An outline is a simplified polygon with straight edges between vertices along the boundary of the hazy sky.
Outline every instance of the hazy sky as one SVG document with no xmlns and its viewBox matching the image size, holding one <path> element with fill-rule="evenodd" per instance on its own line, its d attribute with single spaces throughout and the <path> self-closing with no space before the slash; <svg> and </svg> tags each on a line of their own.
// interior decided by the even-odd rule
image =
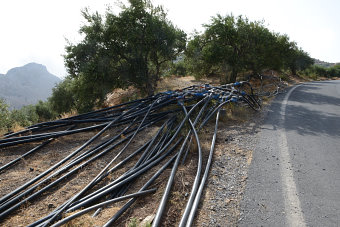
<svg viewBox="0 0 340 227">
<path fill-rule="evenodd" d="M 313 57 L 330 62 L 340 62 L 340 0 L 203 0 L 153 0 L 154 5 L 163 5 L 168 12 L 169 20 L 189 34 L 195 29 L 200 30 L 203 23 L 209 23 L 211 17 L 219 13 L 223 15 L 232 13 L 236 16 L 242 14 L 253 20 L 264 20 L 266 25 L 273 31 L 286 34 Z M 63 61 L 64 47 L 66 43 L 65 38 L 74 43 L 80 39 L 78 32 L 80 26 L 84 21 L 79 10 L 88 7 L 94 11 L 105 12 L 106 5 L 111 4 L 115 8 L 114 0 L 0 0 L 0 73 L 5 73 L 11 68 L 23 65 L 30 62 L 45 64 L 50 72 L 62 78 L 66 75 Z"/>
</svg>

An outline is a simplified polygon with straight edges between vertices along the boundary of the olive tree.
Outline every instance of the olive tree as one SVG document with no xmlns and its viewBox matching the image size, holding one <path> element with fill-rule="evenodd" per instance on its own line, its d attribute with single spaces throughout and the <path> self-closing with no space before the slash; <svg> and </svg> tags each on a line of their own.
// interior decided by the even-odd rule
<svg viewBox="0 0 340 227">
<path fill-rule="evenodd" d="M 226 82 L 235 82 L 237 76 L 240 72 L 259 73 L 266 70 L 274 70 L 291 69 L 294 73 L 297 70 L 302 70 L 312 64 L 312 60 L 307 53 L 298 48 L 295 43 L 290 41 L 288 36 L 275 33 L 266 28 L 263 21 L 250 21 L 247 17 L 229 15 L 225 16 L 218 15 L 212 18 L 211 23 L 205 25 L 205 31 L 201 34 L 196 33 L 187 45 L 186 56 L 186 61 L 188 65 L 188 69 L 196 76 L 214 74 L 223 75 Z"/>
<path fill-rule="evenodd" d="M 102 101 L 106 94 L 116 88 L 125 88 L 132 85 L 138 88 L 143 92 L 151 96 L 154 93 L 156 84 L 169 62 L 173 61 L 184 50 L 186 43 L 186 34 L 181 30 L 176 27 L 168 20 L 162 7 L 154 7 L 149 0 L 129 0 L 129 6 L 122 6 L 121 11 L 118 15 L 114 13 L 111 8 L 107 10 L 105 16 L 95 13 L 91 14 L 87 9 L 82 12 L 87 24 L 81 27 L 80 32 L 84 38 L 79 44 L 67 44 L 66 49 L 65 62 L 70 78 L 76 81 L 75 91 L 78 95 L 78 99 L 89 104 L 88 106 L 92 106 Z"/>
<path fill-rule="evenodd" d="M 212 18 L 211 23 L 204 25 L 205 31 L 201 34 L 197 34 L 190 40 L 186 51 L 187 61 L 193 73 L 202 73 L 206 75 L 211 74 L 223 74 L 227 82 L 234 82 L 238 73 L 248 70 L 255 72 L 259 72 L 264 69 L 270 67 L 273 63 L 273 59 L 271 55 L 276 43 L 276 36 L 264 27 L 263 22 L 257 21 L 251 22 L 246 18 L 241 16 L 237 17 L 230 15 L 224 16 L 218 15 Z"/>
</svg>

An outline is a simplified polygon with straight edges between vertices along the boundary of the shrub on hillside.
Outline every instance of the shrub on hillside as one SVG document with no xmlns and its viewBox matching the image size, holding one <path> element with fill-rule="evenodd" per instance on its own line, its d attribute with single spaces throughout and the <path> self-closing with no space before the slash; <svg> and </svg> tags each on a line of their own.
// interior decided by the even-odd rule
<svg viewBox="0 0 340 227">
<path fill-rule="evenodd" d="M 30 105 L 24 106 L 20 109 L 16 109 L 11 111 L 10 112 L 9 107 L 3 99 L 0 99 L 0 130 L 1 134 L 23 127 L 26 127 L 37 123 L 43 121 L 48 121 L 56 118 L 56 113 L 52 110 L 50 102 L 39 101 L 39 103 L 35 105 Z"/>
<path fill-rule="evenodd" d="M 303 75 L 306 75 L 312 78 L 312 79 L 316 79 L 318 77 L 325 77 L 329 78 L 334 77 L 340 77 L 340 65 L 336 65 L 332 67 L 327 67 L 316 65 L 312 65 L 314 66 L 309 67 L 300 73 Z"/>
<path fill-rule="evenodd" d="M 11 125 L 10 111 L 8 110 L 8 106 L 2 98 L 0 98 L 0 131 L 8 131 L 12 124 Z"/>
<path fill-rule="evenodd" d="M 33 105 L 27 105 L 29 106 L 25 106 L 18 110 L 12 110 L 10 114 L 11 123 L 12 125 L 11 126 L 12 128 L 15 124 L 20 126 L 25 127 L 29 126 L 38 122 L 39 118 L 35 110 L 35 106 Z"/>
<path fill-rule="evenodd" d="M 50 102 L 49 101 L 45 102 L 44 102 L 40 100 L 34 107 L 35 109 L 35 113 L 37 114 L 39 122 L 40 121 L 47 121 L 53 119 L 57 117 L 57 114 L 53 109 Z"/>
</svg>

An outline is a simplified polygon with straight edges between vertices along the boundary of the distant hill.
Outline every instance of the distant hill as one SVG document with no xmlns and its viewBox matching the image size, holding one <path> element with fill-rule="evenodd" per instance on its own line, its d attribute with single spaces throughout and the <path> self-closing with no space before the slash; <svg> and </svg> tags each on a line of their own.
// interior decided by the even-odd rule
<svg viewBox="0 0 340 227">
<path fill-rule="evenodd" d="M 319 60 L 320 59 L 314 59 L 314 64 L 317 65 L 325 67 L 334 67 L 332 66 L 336 65 L 340 63 L 331 63 Z"/>
<path fill-rule="evenodd" d="M 61 79 L 54 75 L 48 72 L 46 66 L 40 64 L 34 63 L 30 63 L 21 67 L 17 67 L 9 70 L 6 74 L 0 74 L 0 97 L 5 99 L 8 104 L 9 104 L 11 109 L 18 109 L 25 105 L 36 104 L 40 100 L 44 101 L 52 94 L 52 89 L 55 85 L 61 81 Z"/>
</svg>

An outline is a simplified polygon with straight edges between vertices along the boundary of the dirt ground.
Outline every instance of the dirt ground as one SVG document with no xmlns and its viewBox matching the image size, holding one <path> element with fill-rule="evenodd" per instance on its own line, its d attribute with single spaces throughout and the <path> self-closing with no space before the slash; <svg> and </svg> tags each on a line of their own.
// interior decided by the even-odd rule
<svg viewBox="0 0 340 227">
<path fill-rule="evenodd" d="M 239 205 L 245 188 L 248 168 L 252 159 L 252 151 L 256 138 L 256 134 L 264 116 L 265 111 L 255 112 L 249 109 L 237 108 L 225 108 L 221 116 L 212 166 L 206 186 L 202 197 L 194 226 L 236 226 L 240 217 Z M 5 220 L 0 220 L 0 226 L 25 226 L 43 217 L 52 211 L 89 183 L 114 156 L 121 147 L 117 147 L 99 159 L 95 161 L 42 195 L 30 202 L 23 205 Z M 74 150 L 93 136 L 97 132 L 88 132 L 59 138 L 34 154 L 22 160 L 17 164 L 4 171 L 0 172 L 0 198 L 49 168 Z M 161 226 L 174 226 L 178 225 L 195 177 L 197 165 L 197 155 L 195 149 L 191 149 L 185 163 L 179 167 Z M 144 219 L 156 212 L 171 170 L 169 166 L 150 188 L 157 188 L 156 193 L 140 197 L 118 220 L 116 226 L 139 226 Z M 106 223 L 127 201 L 123 201 L 107 207 L 96 217 L 92 217 L 93 211 L 70 222 L 65 226 L 100 226 Z M 197 81 L 192 77 L 185 77 L 177 78 L 169 77 L 160 82 L 159 91 L 174 90 L 194 84 L 199 84 L 210 81 Z M 31 149 L 40 143 L 25 145 L 21 145 L 8 148 L 0 148 L 0 167 Z M 138 135 L 127 151 L 118 159 L 117 163 L 140 146 L 155 133 L 158 127 L 150 127 Z M 207 160 L 213 132 L 214 122 L 210 122 L 199 135 L 202 144 L 203 160 Z M 126 194 L 135 192 L 166 162 L 164 161 L 145 174 L 138 178 L 128 190 Z M 128 91 L 120 90 L 108 96 L 107 105 L 115 105 L 137 92 L 129 88 Z M 119 169 L 107 178 L 106 182 L 115 179 L 131 167 L 137 161 L 137 157 L 123 167 Z M 115 134 L 120 129 L 114 129 L 106 132 L 102 139 Z M 99 143 L 100 139 L 91 145 L 94 146 Z M 215 79 L 209 82 L 218 83 Z"/>
</svg>

